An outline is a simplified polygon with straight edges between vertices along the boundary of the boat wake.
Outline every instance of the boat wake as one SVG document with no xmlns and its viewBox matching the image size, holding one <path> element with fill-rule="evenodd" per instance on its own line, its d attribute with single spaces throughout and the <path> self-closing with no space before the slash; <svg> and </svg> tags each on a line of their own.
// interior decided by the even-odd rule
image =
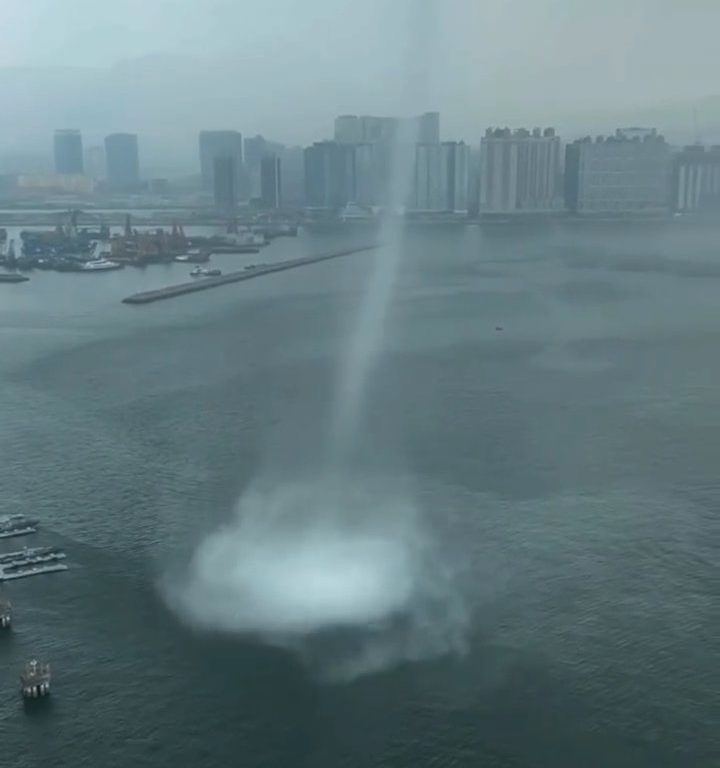
<svg viewBox="0 0 720 768">
<path fill-rule="evenodd" d="M 200 544 L 182 581 L 165 582 L 164 592 L 169 603 L 187 623 L 208 629 L 254 636 L 296 652 L 312 670 L 325 679 L 348 679 L 404 661 L 463 650 L 467 617 L 448 562 L 422 526 L 418 510 L 403 490 L 378 481 L 360 483 L 346 477 L 328 482 L 296 482 L 273 487 L 256 487 L 241 499 L 231 522 L 208 536 Z"/>
</svg>

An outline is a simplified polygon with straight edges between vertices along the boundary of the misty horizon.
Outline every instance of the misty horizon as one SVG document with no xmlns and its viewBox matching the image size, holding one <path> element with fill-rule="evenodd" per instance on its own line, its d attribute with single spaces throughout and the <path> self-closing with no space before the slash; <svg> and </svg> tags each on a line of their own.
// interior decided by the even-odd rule
<svg viewBox="0 0 720 768">
<path fill-rule="evenodd" d="M 410 115 L 434 110 L 442 114 L 442 139 L 462 140 L 476 147 L 487 125 L 553 125 L 567 141 L 585 133 L 609 133 L 620 125 L 653 125 L 675 143 L 692 142 L 698 133 L 707 144 L 720 141 L 720 98 L 713 74 L 716 55 L 709 39 L 720 15 L 717 5 L 701 1 L 681 10 L 666 2 L 609 2 L 581 10 L 568 0 L 515 0 L 500 7 L 475 7 L 465 2 L 431 3 L 333 2 L 318 0 L 308 9 L 286 0 L 267 8 L 218 0 L 209 6 L 190 0 L 179 14 L 172 4 L 145 5 L 129 0 L 101 8 L 82 0 L 61 4 L 7 0 L 0 11 L 2 27 L 11 31 L 0 53 L 0 81 L 6 114 L 13 115 L 0 129 L 0 155 L 27 154 L 50 157 L 53 128 L 73 127 L 82 130 L 85 147 L 100 143 L 106 134 L 123 131 L 139 134 L 143 166 L 196 170 L 198 132 L 203 129 L 238 129 L 245 137 L 258 134 L 283 144 L 304 146 L 332 137 L 334 117 L 340 114 Z M 430 74 L 422 100 L 407 85 L 408 51 L 396 43 L 412 25 L 422 43 L 409 58 L 411 69 L 421 64 Z M 312 44 L 320 34 L 323 45 Z"/>
</svg>

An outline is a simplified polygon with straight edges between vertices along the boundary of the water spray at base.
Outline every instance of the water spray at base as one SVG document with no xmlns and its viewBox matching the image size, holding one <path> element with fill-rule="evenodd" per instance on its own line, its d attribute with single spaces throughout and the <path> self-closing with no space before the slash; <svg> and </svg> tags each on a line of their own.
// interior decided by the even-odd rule
<svg viewBox="0 0 720 768">
<path fill-rule="evenodd" d="M 209 535 L 196 550 L 186 575 L 180 580 L 168 579 L 163 587 L 167 601 L 187 623 L 203 628 L 253 636 L 298 653 L 312 670 L 324 678 L 347 679 L 394 663 L 462 649 L 467 618 L 445 559 L 425 531 L 406 488 L 380 480 L 345 478 L 341 498 L 336 483 L 307 481 L 255 488 L 240 500 L 234 517 L 226 526 Z"/>
</svg>

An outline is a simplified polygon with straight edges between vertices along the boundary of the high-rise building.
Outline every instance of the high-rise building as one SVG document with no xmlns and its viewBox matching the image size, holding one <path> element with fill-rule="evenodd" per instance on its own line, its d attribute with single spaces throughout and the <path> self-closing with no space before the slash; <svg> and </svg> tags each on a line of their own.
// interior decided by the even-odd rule
<svg viewBox="0 0 720 768">
<path fill-rule="evenodd" d="M 293 147 L 286 147 L 281 154 L 281 199 L 284 207 L 300 207 L 304 205 L 305 197 L 304 152 L 302 147 L 297 146 Z"/>
<path fill-rule="evenodd" d="M 337 144 L 355 146 L 353 201 L 363 205 L 375 205 L 398 204 L 397 200 L 390 199 L 405 194 L 406 188 L 413 184 L 413 171 L 416 158 L 415 144 L 439 145 L 440 123 L 439 112 L 429 112 L 419 116 L 408 118 L 369 116 L 341 115 L 335 119 L 334 140 Z M 414 191 L 410 192 L 408 204 L 413 205 Z M 401 184 L 397 183 L 398 177 L 402 177 Z"/>
<path fill-rule="evenodd" d="M 411 200 L 411 207 L 418 211 L 426 211 L 468 213 L 468 182 L 469 148 L 462 142 L 446 142 L 442 144 L 435 143 L 417 144 L 415 153 L 414 193 Z"/>
<path fill-rule="evenodd" d="M 269 152 L 266 141 L 261 135 L 255 135 L 257 136 L 244 138 L 244 166 L 246 178 L 245 183 L 247 187 L 248 196 L 258 198 L 261 194 L 261 168 L 262 158 Z"/>
<path fill-rule="evenodd" d="M 377 194 L 376 190 L 378 175 L 376 171 L 376 154 L 375 145 L 368 143 L 354 144 L 354 202 L 362 206 L 371 206 L 377 204 Z"/>
<path fill-rule="evenodd" d="M 353 144 L 404 141 L 414 144 L 419 143 L 425 144 L 440 143 L 440 116 L 438 112 L 428 112 L 416 117 L 408 118 L 344 115 L 339 116 L 335 119 L 334 134 L 334 140 L 339 143 Z"/>
<path fill-rule="evenodd" d="M 342 115 L 335 118 L 334 133 L 335 142 L 349 144 L 357 144 L 363 141 L 361 120 L 355 115 Z"/>
<path fill-rule="evenodd" d="M 237 193 L 240 188 L 241 175 L 243 156 L 243 145 L 241 132 L 233 130 L 202 130 L 199 135 L 199 148 L 200 164 L 203 189 L 210 191 L 215 189 L 214 178 L 214 162 L 217 157 L 233 158 L 233 164 L 236 172 L 235 187 Z"/>
<path fill-rule="evenodd" d="M 440 116 L 438 112 L 428 112 L 415 118 L 417 126 L 417 135 L 416 142 L 422 144 L 435 144 L 440 142 Z"/>
<path fill-rule="evenodd" d="M 107 181 L 109 187 L 119 190 L 132 190 L 138 188 L 140 181 L 138 144 L 137 135 L 128 133 L 116 133 L 106 136 L 105 141 L 105 151 L 107 167 Z"/>
<path fill-rule="evenodd" d="M 607 214 L 616 215 L 639 214 L 659 214 L 668 211 L 670 200 L 671 159 L 669 144 L 653 129 L 618 129 L 615 135 L 607 138 L 599 136 L 594 142 L 589 138 L 576 141 L 566 147 L 565 177 L 566 204 L 569 210 L 579 214 Z"/>
<path fill-rule="evenodd" d="M 274 154 L 270 154 L 263 157 L 261 161 L 261 196 L 263 207 L 267 209 L 277 209 L 282 207 L 282 199 L 281 162 L 279 157 Z"/>
<path fill-rule="evenodd" d="M 216 207 L 230 212 L 236 208 L 238 200 L 238 179 L 237 160 L 235 156 L 231 155 L 220 155 L 213 158 L 213 179 L 214 199 Z"/>
<path fill-rule="evenodd" d="M 346 145 L 331 141 L 323 141 L 306 148 L 304 152 L 306 206 L 330 209 L 340 208 L 355 200 L 355 153 L 353 145 Z"/>
<path fill-rule="evenodd" d="M 560 191 L 561 171 L 560 141 L 553 128 L 527 130 L 523 129 L 512 130 L 506 129 L 488 129 L 485 136 L 481 141 L 479 191 L 479 213 L 500 214 L 547 212 L 559 209 L 563 203 Z"/>
<path fill-rule="evenodd" d="M 275 155 L 280 157 L 284 149 L 284 145 L 266 139 L 260 135 L 244 139 L 244 166 L 248 196 L 255 198 L 262 196 L 261 171 L 262 159 L 267 155 Z"/>
<path fill-rule="evenodd" d="M 80 174 L 84 173 L 82 140 L 80 131 L 76 129 L 57 129 L 54 134 L 54 160 L 56 173 L 65 175 Z"/>
<path fill-rule="evenodd" d="M 699 213 L 720 212 L 720 146 L 713 146 L 708 149 L 700 145 L 685 147 L 675 158 L 673 173 L 673 207 L 675 211 Z"/>
<path fill-rule="evenodd" d="M 438 144 L 418 144 L 415 149 L 415 164 L 414 197 L 411 207 L 419 211 L 439 211 L 444 209 L 443 192 L 443 176 L 442 172 L 443 158 L 442 147 Z"/>
<path fill-rule="evenodd" d="M 470 154 L 469 147 L 463 142 L 443 142 L 442 148 L 443 201 L 445 211 L 456 213 L 468 213 L 469 177 Z"/>
</svg>

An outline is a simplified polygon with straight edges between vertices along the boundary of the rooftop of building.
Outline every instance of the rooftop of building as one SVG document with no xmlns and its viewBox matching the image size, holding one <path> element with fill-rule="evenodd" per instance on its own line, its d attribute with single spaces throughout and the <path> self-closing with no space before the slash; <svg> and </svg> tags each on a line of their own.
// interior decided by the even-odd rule
<svg viewBox="0 0 720 768">
<path fill-rule="evenodd" d="M 554 138 L 556 134 L 554 127 L 547 127 L 543 129 L 539 127 L 535 127 L 531 130 L 523 127 L 512 129 L 508 127 L 499 128 L 487 127 L 485 134 L 485 138 L 512 138 L 516 139 L 531 138 Z"/>
<path fill-rule="evenodd" d="M 599 135 L 595 137 L 587 136 L 578 139 L 573 143 L 589 144 L 587 143 L 604 144 L 614 144 L 621 143 L 626 144 L 630 143 L 641 144 L 653 143 L 658 144 L 665 144 L 665 137 L 657 132 L 657 129 L 637 128 L 618 128 L 614 135 L 607 136 Z"/>
</svg>

